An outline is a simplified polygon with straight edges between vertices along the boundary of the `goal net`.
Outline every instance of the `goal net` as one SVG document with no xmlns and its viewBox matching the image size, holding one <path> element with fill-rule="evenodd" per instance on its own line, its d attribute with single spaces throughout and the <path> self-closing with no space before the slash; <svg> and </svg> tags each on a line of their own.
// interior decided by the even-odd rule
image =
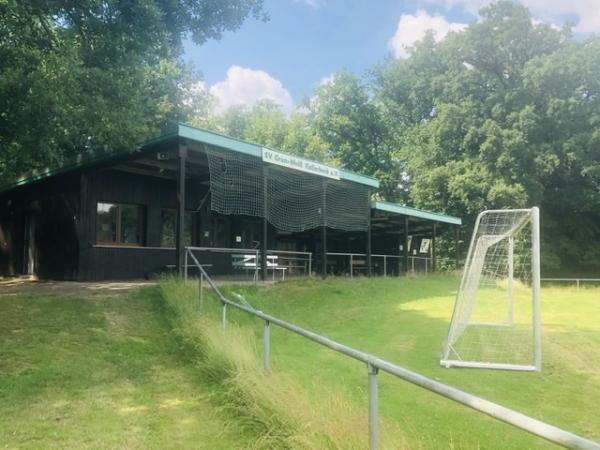
<svg viewBox="0 0 600 450">
<path fill-rule="evenodd" d="M 477 218 L 455 304 L 448 335 L 440 362 L 444 366 L 508 369 L 519 370 L 541 370 L 539 238 L 539 211 L 536 207 L 529 209 L 483 211 Z"/>
</svg>

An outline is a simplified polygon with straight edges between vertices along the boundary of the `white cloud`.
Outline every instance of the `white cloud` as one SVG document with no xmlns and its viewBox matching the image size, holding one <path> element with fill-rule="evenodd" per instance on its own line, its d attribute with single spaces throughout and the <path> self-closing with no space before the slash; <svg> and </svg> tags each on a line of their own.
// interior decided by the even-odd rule
<svg viewBox="0 0 600 450">
<path fill-rule="evenodd" d="M 575 32 L 584 33 L 600 32 L 600 0 L 574 0 L 570 1 L 562 0 L 520 0 L 521 3 L 530 9 L 532 15 L 538 19 L 551 24 L 562 23 L 569 21 L 575 21 Z M 448 9 L 458 8 L 477 16 L 479 9 L 491 3 L 491 0 L 428 0 L 428 4 L 441 5 Z"/>
<path fill-rule="evenodd" d="M 333 84 L 333 83 L 335 79 L 335 75 L 333 72 L 332 74 L 325 76 L 323 76 L 319 82 L 316 84 L 319 86 L 328 85 Z"/>
<path fill-rule="evenodd" d="M 466 24 L 461 23 L 449 22 L 442 16 L 438 15 L 432 16 L 423 10 L 417 10 L 416 14 L 402 14 L 399 21 L 395 34 L 389 41 L 389 45 L 397 58 L 404 58 L 408 56 L 407 46 L 409 47 L 419 40 L 423 38 L 428 30 L 433 30 L 435 34 L 435 40 L 440 41 L 451 31 L 459 31 L 465 28 Z"/>
<path fill-rule="evenodd" d="M 261 70 L 256 70 L 233 65 L 228 69 L 226 79 L 216 83 L 210 87 L 210 92 L 217 100 L 216 111 L 221 112 L 233 105 L 246 105 L 251 107 L 259 101 L 265 99 L 270 100 L 282 106 L 285 112 L 289 112 L 293 106 L 293 100 L 289 91 L 284 87 L 280 81 L 274 78 L 266 72 Z"/>
<path fill-rule="evenodd" d="M 294 3 L 302 3 L 307 5 L 313 8 L 318 8 L 325 5 L 325 0 L 293 0 Z"/>
</svg>

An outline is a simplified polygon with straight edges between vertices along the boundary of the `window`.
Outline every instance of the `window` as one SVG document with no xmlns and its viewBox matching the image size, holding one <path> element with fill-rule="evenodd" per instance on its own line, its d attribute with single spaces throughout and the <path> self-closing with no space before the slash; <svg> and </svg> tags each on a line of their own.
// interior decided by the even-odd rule
<svg viewBox="0 0 600 450">
<path fill-rule="evenodd" d="M 176 243 L 177 211 L 170 209 L 163 209 L 161 212 L 161 246 L 166 247 L 174 247 Z M 188 246 L 192 246 L 192 213 L 187 211 L 186 210 L 184 217 L 184 245 Z"/>
<path fill-rule="evenodd" d="M 143 245 L 144 215 L 142 206 L 111 203 L 99 203 L 97 205 L 96 234 L 96 239 L 97 243 L 104 243 L 128 245 Z"/>
</svg>

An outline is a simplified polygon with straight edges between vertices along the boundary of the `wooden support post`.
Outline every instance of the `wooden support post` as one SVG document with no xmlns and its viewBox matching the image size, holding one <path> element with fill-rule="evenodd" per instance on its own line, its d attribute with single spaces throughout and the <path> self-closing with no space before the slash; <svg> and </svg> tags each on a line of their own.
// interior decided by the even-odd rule
<svg viewBox="0 0 600 450">
<path fill-rule="evenodd" d="M 404 271 L 407 276 L 409 272 L 408 264 L 409 250 L 408 245 L 409 247 L 409 223 L 408 218 L 406 215 L 404 218 L 404 242 L 403 246 L 404 252 L 403 251 L 404 257 Z"/>
<path fill-rule="evenodd" d="M 369 189 L 368 202 L 368 223 L 366 235 L 366 240 L 367 270 L 367 274 L 369 277 L 372 276 L 372 222 L 371 218 L 370 197 L 370 191 Z"/>
<path fill-rule="evenodd" d="M 78 253 L 79 263 L 78 261 L 76 276 L 78 281 L 84 281 L 87 277 L 87 272 L 89 261 L 88 257 L 92 242 L 91 240 L 90 223 L 90 211 L 88 203 L 88 193 L 89 185 L 88 176 L 86 173 L 82 173 L 80 177 L 80 194 L 78 214 L 78 225 L 77 229 L 78 237 Z"/>
<path fill-rule="evenodd" d="M 322 271 L 322 278 L 326 278 L 327 276 L 327 231 L 326 226 L 323 226 L 322 229 L 321 243 L 322 245 L 321 253 Z"/>
<path fill-rule="evenodd" d="M 324 180 L 322 184 L 322 205 L 321 209 L 322 219 L 322 232 L 321 241 L 322 247 L 321 251 L 322 275 L 323 279 L 327 277 L 327 216 L 326 212 L 327 206 L 326 198 L 327 186 L 327 180 Z"/>
<path fill-rule="evenodd" d="M 261 253 L 261 280 L 264 281 L 266 280 L 268 264 L 267 255 L 268 233 L 267 209 L 268 199 L 268 168 L 263 166 L 263 228 L 262 232 Z"/>
<path fill-rule="evenodd" d="M 178 149 L 178 162 L 177 185 L 177 216 L 176 239 L 176 271 L 179 277 L 183 276 L 183 272 L 185 245 L 184 239 L 185 233 L 184 229 L 185 219 L 185 205 L 186 169 L 187 149 L 184 142 L 180 142 Z"/>
<path fill-rule="evenodd" d="M 455 229 L 455 250 L 456 266 L 456 270 L 459 270 L 460 260 L 460 226 L 456 224 Z"/>
<path fill-rule="evenodd" d="M 436 244 L 437 226 L 437 222 L 433 222 L 432 235 L 432 246 L 431 250 L 432 258 L 432 272 L 434 272 L 435 273 L 437 265 Z"/>
</svg>

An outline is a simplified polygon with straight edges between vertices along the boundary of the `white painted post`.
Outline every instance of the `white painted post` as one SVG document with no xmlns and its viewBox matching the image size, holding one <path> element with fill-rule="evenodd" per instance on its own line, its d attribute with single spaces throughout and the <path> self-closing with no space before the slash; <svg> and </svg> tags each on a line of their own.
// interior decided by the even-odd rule
<svg viewBox="0 0 600 450">
<path fill-rule="evenodd" d="M 539 208 L 533 207 L 531 212 L 532 234 L 532 278 L 534 325 L 535 361 L 535 366 L 538 371 L 541 370 L 541 302 L 540 294 L 541 292 L 540 283 L 540 235 Z"/>
<path fill-rule="evenodd" d="M 353 278 L 353 256 L 354 255 L 350 254 L 350 277 Z"/>
</svg>

